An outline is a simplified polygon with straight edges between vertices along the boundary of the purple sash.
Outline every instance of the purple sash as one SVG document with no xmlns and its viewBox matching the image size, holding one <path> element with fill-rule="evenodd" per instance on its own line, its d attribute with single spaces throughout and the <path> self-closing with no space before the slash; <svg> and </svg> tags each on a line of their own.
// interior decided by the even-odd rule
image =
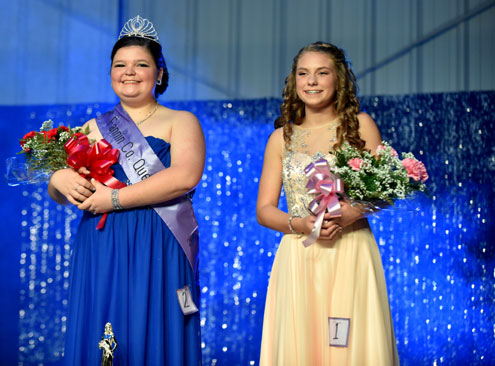
<svg viewBox="0 0 495 366">
<path fill-rule="evenodd" d="M 119 103 L 113 111 L 108 112 L 96 118 L 97 125 L 104 139 L 108 141 L 113 147 L 119 149 L 120 153 L 118 161 L 132 184 L 137 183 L 166 168 L 154 152 L 141 132 Z M 197 231 L 198 227 L 191 201 L 184 195 L 166 202 L 152 205 L 152 207 L 165 223 L 178 241 L 187 257 L 192 268 L 196 271 L 199 246 Z"/>
</svg>

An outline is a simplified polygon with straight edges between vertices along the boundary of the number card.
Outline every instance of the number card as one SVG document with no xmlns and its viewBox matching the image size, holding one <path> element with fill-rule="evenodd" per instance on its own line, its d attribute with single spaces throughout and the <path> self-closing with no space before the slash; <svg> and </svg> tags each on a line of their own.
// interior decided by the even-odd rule
<svg viewBox="0 0 495 366">
<path fill-rule="evenodd" d="M 186 286 L 177 290 L 176 290 L 179 303 L 182 311 L 184 315 L 188 315 L 194 313 L 198 311 L 198 309 L 194 303 L 192 297 L 189 286 L 187 284 Z"/>
<path fill-rule="evenodd" d="M 350 318 L 342 318 L 330 317 L 329 320 L 329 345 L 336 347 L 348 347 L 348 340 L 350 328 Z"/>
</svg>

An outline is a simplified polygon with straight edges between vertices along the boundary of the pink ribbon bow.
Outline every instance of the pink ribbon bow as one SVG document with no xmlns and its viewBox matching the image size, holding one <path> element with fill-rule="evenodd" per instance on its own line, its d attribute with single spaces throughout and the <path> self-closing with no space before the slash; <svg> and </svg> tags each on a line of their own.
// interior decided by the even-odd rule
<svg viewBox="0 0 495 366">
<path fill-rule="evenodd" d="M 314 243 L 320 235 L 321 228 L 324 218 L 325 212 L 329 212 L 332 217 L 339 217 L 342 213 L 340 204 L 336 193 L 343 193 L 343 183 L 341 179 L 332 174 L 327 161 L 322 158 L 314 163 L 310 163 L 305 169 L 305 173 L 308 179 L 307 185 L 308 193 L 317 195 L 315 199 L 309 204 L 309 209 L 316 217 L 315 223 L 311 233 L 303 242 L 304 246 L 307 247 Z"/>
</svg>

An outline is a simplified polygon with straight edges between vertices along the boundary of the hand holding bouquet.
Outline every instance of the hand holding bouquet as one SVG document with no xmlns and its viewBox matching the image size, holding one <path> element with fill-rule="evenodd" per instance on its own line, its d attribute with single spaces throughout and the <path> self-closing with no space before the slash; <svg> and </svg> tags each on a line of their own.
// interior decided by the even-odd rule
<svg viewBox="0 0 495 366">
<path fill-rule="evenodd" d="M 7 178 L 10 185 L 14 185 L 30 183 L 37 183 L 48 179 L 55 171 L 69 167 L 73 169 L 86 179 L 93 179 L 111 188 L 118 189 L 127 185 L 113 177 L 114 172 L 111 166 L 118 161 L 119 150 L 113 148 L 104 138 L 96 143 L 87 138 L 88 128 L 84 131 L 80 128 L 71 129 L 70 127 L 61 126 L 53 129 L 53 122 L 49 120 L 44 122 L 39 132 L 33 131 L 26 134 L 20 141 L 22 151 L 18 153 L 24 155 L 26 161 L 21 163 L 12 158 L 7 161 Z M 97 230 L 105 226 L 106 212 L 98 223 Z"/>
<path fill-rule="evenodd" d="M 423 163 L 415 158 L 412 153 L 403 153 L 401 160 L 397 152 L 385 141 L 376 149 L 376 155 L 372 155 L 369 151 L 361 151 L 345 142 L 335 153 L 335 164 L 332 168 L 324 158 L 308 165 L 304 171 L 308 178 L 307 188 L 309 193 L 315 196 L 314 200 L 310 203 L 309 210 L 317 216 L 313 230 L 303 244 L 308 247 L 319 237 L 324 213 L 329 212 L 335 216 L 341 214 L 338 196 L 350 200 L 352 204 L 358 204 L 368 212 L 374 212 L 386 205 L 394 205 L 395 201 L 408 198 L 418 191 L 426 192 L 425 182 L 428 178 L 428 174 Z"/>
</svg>

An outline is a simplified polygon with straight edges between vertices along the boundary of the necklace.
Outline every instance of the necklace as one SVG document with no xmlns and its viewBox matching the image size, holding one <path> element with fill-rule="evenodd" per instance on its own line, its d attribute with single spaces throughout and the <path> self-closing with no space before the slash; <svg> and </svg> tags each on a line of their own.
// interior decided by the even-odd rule
<svg viewBox="0 0 495 366">
<path fill-rule="evenodd" d="M 148 119 L 154 114 L 158 107 L 158 101 L 156 101 L 155 107 L 153 109 L 145 118 L 140 121 L 136 122 L 136 125 L 139 126 Z"/>
</svg>

